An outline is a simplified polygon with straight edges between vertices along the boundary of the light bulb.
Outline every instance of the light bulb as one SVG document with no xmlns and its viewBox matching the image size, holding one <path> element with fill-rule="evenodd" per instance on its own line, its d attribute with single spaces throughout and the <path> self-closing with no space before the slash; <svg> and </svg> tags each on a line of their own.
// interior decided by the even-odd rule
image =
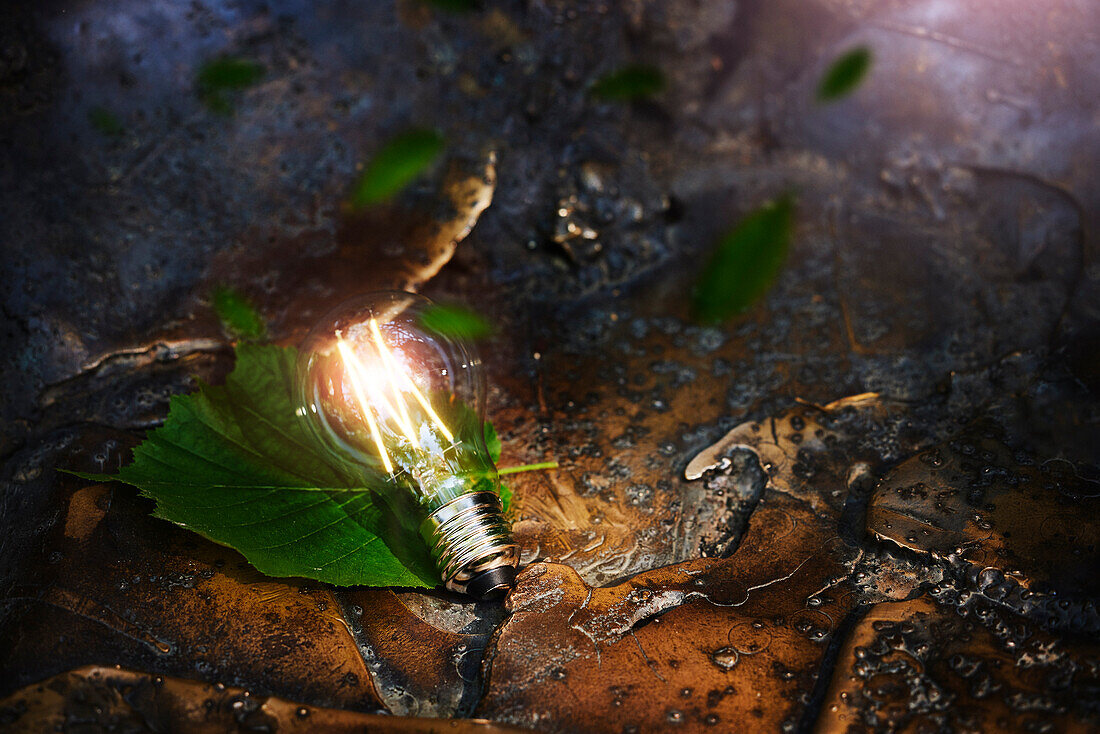
<svg viewBox="0 0 1100 734">
<path fill-rule="evenodd" d="M 469 342 L 426 329 L 421 317 L 434 304 L 422 296 L 400 292 L 377 292 L 348 301 L 324 317 L 302 343 L 298 365 L 298 412 L 316 435 L 334 454 L 385 480 L 374 489 L 405 522 L 419 531 L 447 588 L 483 599 L 504 594 L 514 581 L 518 551 L 502 513 L 498 475 L 487 448 L 483 432 L 485 389 L 479 358 Z"/>
</svg>

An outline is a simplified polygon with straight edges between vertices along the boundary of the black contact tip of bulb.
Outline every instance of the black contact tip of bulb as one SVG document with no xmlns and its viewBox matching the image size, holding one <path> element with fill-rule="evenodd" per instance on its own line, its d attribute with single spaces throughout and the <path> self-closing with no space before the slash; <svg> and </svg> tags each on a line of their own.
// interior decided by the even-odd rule
<svg viewBox="0 0 1100 734">
<path fill-rule="evenodd" d="M 501 566 L 485 570 L 478 573 L 467 583 L 466 592 L 475 598 L 482 601 L 497 600 L 504 598 L 515 582 L 516 570 L 511 566 Z"/>
</svg>

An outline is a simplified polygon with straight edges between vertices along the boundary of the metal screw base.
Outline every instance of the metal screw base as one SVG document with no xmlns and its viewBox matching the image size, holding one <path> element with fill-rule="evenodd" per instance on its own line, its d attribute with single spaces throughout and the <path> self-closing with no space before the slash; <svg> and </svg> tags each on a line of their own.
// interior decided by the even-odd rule
<svg viewBox="0 0 1100 734">
<path fill-rule="evenodd" d="M 476 492 L 456 498 L 433 512 L 421 526 L 420 531 L 448 589 L 482 598 L 491 598 L 503 595 L 512 584 L 519 558 L 518 546 L 513 541 L 510 527 L 502 515 L 502 506 L 499 498 L 494 492 Z"/>
</svg>

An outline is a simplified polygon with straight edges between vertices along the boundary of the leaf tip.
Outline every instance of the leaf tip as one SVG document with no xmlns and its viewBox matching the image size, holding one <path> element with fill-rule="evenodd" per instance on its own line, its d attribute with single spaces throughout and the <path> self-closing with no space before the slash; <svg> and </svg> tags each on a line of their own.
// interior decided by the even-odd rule
<svg viewBox="0 0 1100 734">
<path fill-rule="evenodd" d="M 210 302 L 225 331 L 235 338 L 246 340 L 256 340 L 264 338 L 268 332 L 266 322 L 249 299 L 232 287 L 222 284 L 214 287 L 210 295 Z"/>
<path fill-rule="evenodd" d="M 746 214 L 719 242 L 692 291 L 692 314 L 699 323 L 706 325 L 718 325 L 731 317 L 743 312 L 764 295 L 780 272 L 785 261 L 793 230 L 795 200 L 793 194 L 788 192 Z"/>
<path fill-rule="evenodd" d="M 431 128 L 412 128 L 392 138 L 381 147 L 367 165 L 353 186 L 348 204 L 353 211 L 384 202 L 399 192 L 420 175 L 440 156 L 447 141 L 440 132 Z"/>
<path fill-rule="evenodd" d="M 852 93 L 865 79 L 872 65 L 873 57 L 870 48 L 865 46 L 859 46 L 846 52 L 833 61 L 823 75 L 819 83 L 817 91 L 817 100 L 822 103 L 835 101 Z"/>
<path fill-rule="evenodd" d="M 471 309 L 457 305 L 433 304 L 420 313 L 419 320 L 421 327 L 437 335 L 449 338 L 475 340 L 486 338 L 494 334 L 494 329 L 487 319 Z"/>
<path fill-rule="evenodd" d="M 207 61 L 200 66 L 196 76 L 196 83 L 201 101 L 213 112 L 227 116 L 232 114 L 233 110 L 230 93 L 244 89 L 257 83 L 266 73 L 265 67 L 254 59 L 232 56 L 221 56 Z"/>
<path fill-rule="evenodd" d="M 630 64 L 609 73 L 596 80 L 589 88 L 590 96 L 605 101 L 629 101 L 647 98 L 658 94 L 666 88 L 666 80 L 664 74 L 658 67 L 648 64 Z"/>
</svg>

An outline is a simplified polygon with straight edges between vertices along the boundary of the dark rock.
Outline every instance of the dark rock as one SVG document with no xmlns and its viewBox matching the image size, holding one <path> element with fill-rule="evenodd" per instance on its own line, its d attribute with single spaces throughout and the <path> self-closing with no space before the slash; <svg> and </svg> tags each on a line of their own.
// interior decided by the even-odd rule
<svg viewBox="0 0 1100 734">
<path fill-rule="evenodd" d="M 473 13 L 449 13 L 431 3 L 121 2 L 24 4 L 0 17 L 0 671 L 3 725 L 176 728 L 422 728 L 421 721 L 374 716 L 482 716 L 548 731 L 946 728 L 1095 727 L 1096 492 L 1100 418 L 1095 361 L 1100 296 L 1096 4 L 1007 0 L 998 3 L 775 1 L 481 4 Z M 212 288 L 225 283 L 257 303 L 274 341 L 292 345 L 329 306 L 374 287 L 403 287 L 470 303 L 500 327 L 482 349 L 491 385 L 488 410 L 504 441 L 504 466 L 555 459 L 560 469 L 509 477 L 524 565 L 507 607 L 431 592 L 326 588 L 258 576 L 234 553 L 149 516 L 149 504 L 125 488 L 87 483 L 54 470 L 111 471 L 167 410 L 169 397 L 227 374 L 232 344 L 207 303 Z M 763 301 L 730 323 L 706 328 L 691 321 L 691 289 L 712 245 L 749 210 L 793 190 L 798 223 L 785 268 Z M 386 205 L 354 212 L 345 202 L 363 164 L 392 136 L 412 126 L 437 128 L 448 142 L 441 162 Z M 647 101 L 613 105 L 590 97 L 593 81 L 631 62 L 660 66 L 668 88 Z M 257 85 L 231 92 L 222 115 L 203 102 L 197 71 L 221 55 L 247 59 L 265 68 Z M 859 44 L 873 52 L 869 77 L 850 97 L 822 106 L 814 90 L 827 64 Z M 501 730 L 463 721 L 454 730 Z"/>
</svg>

